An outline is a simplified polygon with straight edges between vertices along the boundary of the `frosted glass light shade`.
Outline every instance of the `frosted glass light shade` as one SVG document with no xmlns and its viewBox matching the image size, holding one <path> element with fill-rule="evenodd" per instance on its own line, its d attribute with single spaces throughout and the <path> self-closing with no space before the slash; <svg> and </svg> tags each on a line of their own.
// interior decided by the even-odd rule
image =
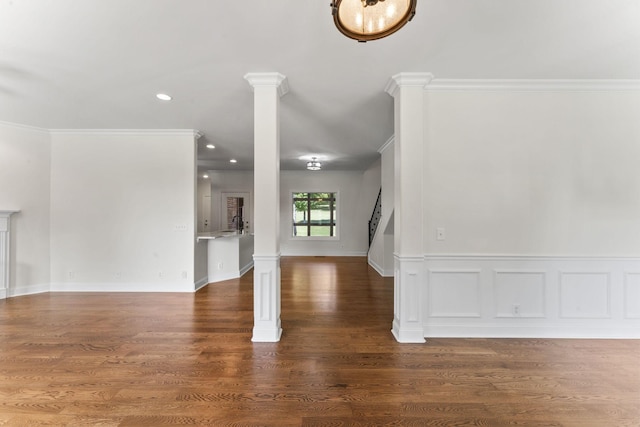
<svg viewBox="0 0 640 427">
<path fill-rule="evenodd" d="M 316 157 L 312 157 L 311 161 L 307 162 L 307 169 L 313 171 L 321 170 L 321 163 L 318 161 Z"/>
<path fill-rule="evenodd" d="M 414 17 L 417 0 L 334 0 L 331 4 L 335 26 L 347 37 L 361 41 L 373 40 L 385 37 L 397 31 Z"/>
</svg>

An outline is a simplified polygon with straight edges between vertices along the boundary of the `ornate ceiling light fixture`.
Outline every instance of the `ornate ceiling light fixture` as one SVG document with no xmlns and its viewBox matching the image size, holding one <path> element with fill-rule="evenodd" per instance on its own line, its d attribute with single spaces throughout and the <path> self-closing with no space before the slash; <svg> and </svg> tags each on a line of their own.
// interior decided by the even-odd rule
<svg viewBox="0 0 640 427">
<path fill-rule="evenodd" d="M 331 4 L 332 13 L 336 27 L 347 37 L 363 42 L 383 38 L 397 31 L 414 17 L 417 0 L 333 0 Z"/>
<path fill-rule="evenodd" d="M 321 169 L 321 164 L 317 159 L 316 157 L 312 157 L 311 161 L 307 162 L 307 166 L 306 164 L 307 169 L 312 171 L 316 171 Z"/>
</svg>

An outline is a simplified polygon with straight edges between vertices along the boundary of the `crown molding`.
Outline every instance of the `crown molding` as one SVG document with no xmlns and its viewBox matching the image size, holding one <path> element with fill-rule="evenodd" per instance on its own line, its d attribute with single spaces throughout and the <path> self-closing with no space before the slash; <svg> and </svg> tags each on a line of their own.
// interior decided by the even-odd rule
<svg viewBox="0 0 640 427">
<path fill-rule="evenodd" d="M 0 121 L 0 126 L 14 129 L 30 131 L 42 133 L 49 133 L 49 130 L 45 128 L 41 128 L 39 127 L 20 124 L 16 123 L 6 122 Z"/>
<path fill-rule="evenodd" d="M 594 92 L 617 91 L 640 91 L 640 80 L 622 79 L 508 79 L 433 79 L 424 89 L 429 92 L 474 91 L 493 91 L 532 92 Z"/>
<path fill-rule="evenodd" d="M 432 73 L 418 72 L 403 72 L 394 75 L 389 79 L 385 87 L 385 92 L 394 97 L 400 87 L 411 87 L 420 86 L 425 87 L 431 82 L 434 77 Z"/>
<path fill-rule="evenodd" d="M 395 140 L 395 136 L 393 134 L 377 151 L 381 154 L 391 145 L 393 144 Z"/>
<path fill-rule="evenodd" d="M 201 132 L 194 129 L 49 129 L 32 126 L 0 121 L 0 126 L 10 128 L 49 134 L 50 135 L 102 135 L 153 136 L 191 136 L 197 140 L 205 135 Z"/>
<path fill-rule="evenodd" d="M 276 72 L 268 72 L 262 73 L 253 72 L 245 74 L 244 79 L 248 81 L 252 88 L 259 87 L 276 87 L 280 98 L 289 92 L 289 87 L 288 78 L 283 74 Z"/>
<path fill-rule="evenodd" d="M 122 136 L 189 136 L 197 139 L 203 136 L 203 134 L 197 130 L 191 129 L 52 129 L 48 131 L 53 135 L 69 135 Z"/>
</svg>

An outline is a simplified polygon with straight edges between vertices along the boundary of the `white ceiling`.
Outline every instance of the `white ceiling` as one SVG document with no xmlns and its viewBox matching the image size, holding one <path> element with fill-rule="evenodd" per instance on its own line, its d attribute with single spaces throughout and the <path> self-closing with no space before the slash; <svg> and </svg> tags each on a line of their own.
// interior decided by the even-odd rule
<svg viewBox="0 0 640 427">
<path fill-rule="evenodd" d="M 389 77 L 399 72 L 431 72 L 437 78 L 582 79 L 640 79 L 640 0 L 418 0 L 415 18 L 398 33 L 378 41 L 358 43 L 341 35 L 334 26 L 328 0 L 0 0 L 0 121 L 53 129 L 196 129 L 205 134 L 199 144 L 214 143 L 216 150 L 200 149 L 201 163 L 211 169 L 251 169 L 253 160 L 253 92 L 243 77 L 247 72 L 277 71 L 289 77 L 290 92 L 281 101 L 281 164 L 283 169 L 302 169 L 305 163 L 298 158 L 316 154 L 325 159 L 325 169 L 364 169 L 377 158 L 377 150 L 393 135 L 392 98 L 383 91 Z M 175 99 L 167 104 L 154 98 L 159 91 L 171 94 Z M 228 164 L 231 157 L 239 159 L 236 165 Z"/>
</svg>

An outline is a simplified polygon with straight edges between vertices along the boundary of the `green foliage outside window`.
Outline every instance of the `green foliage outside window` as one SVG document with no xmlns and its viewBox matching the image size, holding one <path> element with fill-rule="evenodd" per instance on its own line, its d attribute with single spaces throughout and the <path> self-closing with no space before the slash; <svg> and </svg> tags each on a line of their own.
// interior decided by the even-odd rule
<svg viewBox="0 0 640 427">
<path fill-rule="evenodd" d="M 336 222 L 337 214 L 336 193 L 325 192 L 309 193 L 299 192 L 301 193 L 293 193 L 293 236 L 316 237 L 320 236 L 331 237 L 336 236 Z"/>
</svg>

